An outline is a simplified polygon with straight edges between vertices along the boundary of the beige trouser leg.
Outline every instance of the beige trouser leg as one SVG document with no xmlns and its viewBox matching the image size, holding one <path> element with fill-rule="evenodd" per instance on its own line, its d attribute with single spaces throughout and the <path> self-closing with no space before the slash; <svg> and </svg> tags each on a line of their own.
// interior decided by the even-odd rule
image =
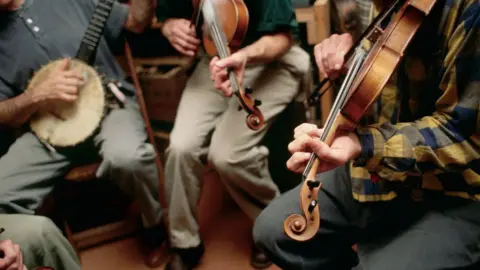
<svg viewBox="0 0 480 270">
<path fill-rule="evenodd" d="M 192 75 L 184 91 L 179 107 L 174 127 L 170 137 L 170 144 L 167 150 L 167 157 L 165 169 L 166 183 L 166 196 L 169 207 L 169 219 L 172 246 L 180 248 L 196 247 L 200 242 L 196 217 L 196 207 L 200 194 L 200 187 L 204 167 L 200 159 L 208 153 L 208 159 L 217 171 L 231 196 L 248 216 L 254 219 L 267 204 L 280 193 L 272 180 L 268 168 L 268 149 L 261 142 L 272 122 L 298 94 L 301 83 L 300 79 L 308 69 L 309 63 L 308 55 L 298 48 L 294 48 L 281 61 L 266 65 L 249 66 L 245 75 L 245 85 L 254 88 L 253 96 L 263 102 L 260 108 L 265 118 L 265 126 L 257 131 L 250 130 L 245 123 L 246 112 L 238 110 L 238 101 L 235 97 L 227 98 L 213 87 L 208 68 L 209 59 L 203 58 Z M 299 65 L 287 63 L 287 59 L 298 61 Z"/>
</svg>

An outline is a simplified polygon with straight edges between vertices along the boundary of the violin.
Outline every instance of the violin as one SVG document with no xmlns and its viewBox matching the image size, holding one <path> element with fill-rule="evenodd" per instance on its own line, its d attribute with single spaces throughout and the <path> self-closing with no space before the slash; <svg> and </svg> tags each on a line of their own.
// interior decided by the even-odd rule
<svg viewBox="0 0 480 270">
<path fill-rule="evenodd" d="M 206 53 L 211 57 L 217 56 L 221 59 L 228 57 L 233 53 L 239 50 L 242 43 L 248 30 L 249 18 L 248 8 L 242 0 L 193 0 L 194 10 L 194 14 L 191 21 L 192 25 L 198 25 L 201 12 L 205 23 L 202 33 L 202 42 Z M 248 127 L 253 130 L 259 130 L 264 124 L 264 117 L 262 113 L 258 108 L 261 104 L 261 100 L 256 99 L 252 99 L 253 88 L 245 88 L 240 84 L 236 75 L 232 70 L 228 70 L 228 74 L 233 92 L 240 102 L 239 110 L 243 110 L 247 113 L 246 122 Z"/>
<path fill-rule="evenodd" d="M 430 13 L 437 0 L 408 0 L 404 2 L 400 0 L 395 0 L 390 7 L 380 14 L 365 32 L 358 45 L 366 38 L 372 45 L 368 53 L 361 45 L 352 47 L 350 54 L 347 54 L 350 66 L 327 119 L 320 139 L 329 146 L 338 133 L 353 132 L 363 115 L 377 98 L 392 75 L 403 57 L 406 49 L 418 30 L 424 19 Z M 320 226 L 320 212 L 317 197 L 322 184 L 321 179 L 316 179 L 318 167 L 321 161 L 313 153 L 303 173 L 304 179 L 300 193 L 300 206 L 304 215 L 293 214 L 287 217 L 284 223 L 284 230 L 289 237 L 297 241 L 306 241 L 314 237 Z M 382 27 L 383 22 L 387 16 L 391 18 L 389 23 Z M 321 84 L 325 84 L 324 80 Z"/>
</svg>

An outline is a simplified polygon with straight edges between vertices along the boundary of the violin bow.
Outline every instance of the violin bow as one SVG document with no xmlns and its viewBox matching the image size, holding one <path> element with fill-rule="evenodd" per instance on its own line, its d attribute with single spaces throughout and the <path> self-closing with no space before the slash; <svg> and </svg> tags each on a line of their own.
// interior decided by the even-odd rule
<svg viewBox="0 0 480 270">
<path fill-rule="evenodd" d="M 399 0 L 396 0 L 389 8 L 384 10 L 379 14 L 375 18 L 369 25 L 362 33 L 360 37 L 356 40 L 355 44 L 351 47 L 345 55 L 344 59 L 348 59 L 344 62 L 346 63 L 351 60 L 356 48 L 360 46 L 362 42 L 366 39 L 372 41 L 372 39 L 378 37 L 382 30 L 380 30 L 378 26 L 384 21 L 386 17 L 392 13 L 395 8 L 400 2 Z M 314 106 L 320 99 L 329 89 L 333 85 L 332 81 L 328 78 L 321 81 L 314 89 L 312 93 L 304 103 L 308 107 Z M 330 82 L 330 86 L 325 89 L 321 91 L 327 82 Z"/>
</svg>

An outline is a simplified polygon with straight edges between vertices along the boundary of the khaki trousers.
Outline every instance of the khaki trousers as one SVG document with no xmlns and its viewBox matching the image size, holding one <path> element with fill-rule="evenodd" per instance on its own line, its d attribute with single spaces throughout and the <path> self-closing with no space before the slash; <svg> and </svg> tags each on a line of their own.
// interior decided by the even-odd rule
<svg viewBox="0 0 480 270">
<path fill-rule="evenodd" d="M 255 219 L 266 205 L 279 194 L 278 188 L 272 180 L 268 168 L 268 149 L 261 142 L 275 118 L 297 97 L 304 85 L 304 79 L 310 71 L 310 60 L 308 54 L 299 47 L 295 46 L 279 60 L 267 65 L 254 65 L 247 67 L 245 75 L 245 86 L 253 87 L 253 97 L 262 100 L 260 108 L 265 118 L 265 126 L 257 131 L 250 130 L 246 124 L 246 112 L 238 110 L 238 101 L 236 97 L 228 98 L 214 88 L 209 71 L 209 58 L 203 57 L 192 74 L 184 90 L 179 106 L 173 130 L 170 137 L 170 144 L 166 152 L 167 156 L 165 168 L 166 186 L 166 196 L 169 208 L 170 235 L 172 246 L 178 248 L 196 247 L 200 242 L 196 217 L 196 207 L 200 194 L 200 190 L 204 169 L 204 157 L 215 168 L 230 195 L 248 216 Z"/>
</svg>

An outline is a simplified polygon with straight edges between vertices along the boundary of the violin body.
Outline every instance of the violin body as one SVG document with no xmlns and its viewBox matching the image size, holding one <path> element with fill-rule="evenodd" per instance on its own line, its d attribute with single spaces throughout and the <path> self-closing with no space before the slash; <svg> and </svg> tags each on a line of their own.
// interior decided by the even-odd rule
<svg viewBox="0 0 480 270">
<path fill-rule="evenodd" d="M 230 49 L 230 52 L 233 53 L 239 49 L 242 44 L 248 30 L 249 18 L 249 13 L 245 3 L 241 0 L 211 0 L 218 12 L 217 13 L 227 40 L 227 44 Z M 204 34 L 202 38 L 204 49 L 209 56 L 213 56 L 218 55 L 214 42 L 208 32 L 204 30 Z"/>
<path fill-rule="evenodd" d="M 412 0 L 406 2 L 395 14 L 386 28 L 376 27 L 368 39 L 374 44 L 365 58 L 348 91 L 345 99 L 338 99 L 334 102 L 342 105 L 333 107 L 324 131 L 323 141 L 330 146 L 338 133 L 353 132 L 357 124 L 368 109 L 377 98 L 392 75 L 403 57 L 405 51 L 425 18 L 430 12 L 437 0 Z M 300 206 L 305 216 L 295 214 L 291 215 L 284 221 L 284 229 L 287 235 L 296 241 L 306 241 L 312 238 L 318 231 L 320 224 L 320 212 L 317 197 L 322 184 L 316 177 L 318 167 L 321 161 L 315 157 L 309 171 L 303 174 L 306 178 L 300 192 Z"/>
</svg>

